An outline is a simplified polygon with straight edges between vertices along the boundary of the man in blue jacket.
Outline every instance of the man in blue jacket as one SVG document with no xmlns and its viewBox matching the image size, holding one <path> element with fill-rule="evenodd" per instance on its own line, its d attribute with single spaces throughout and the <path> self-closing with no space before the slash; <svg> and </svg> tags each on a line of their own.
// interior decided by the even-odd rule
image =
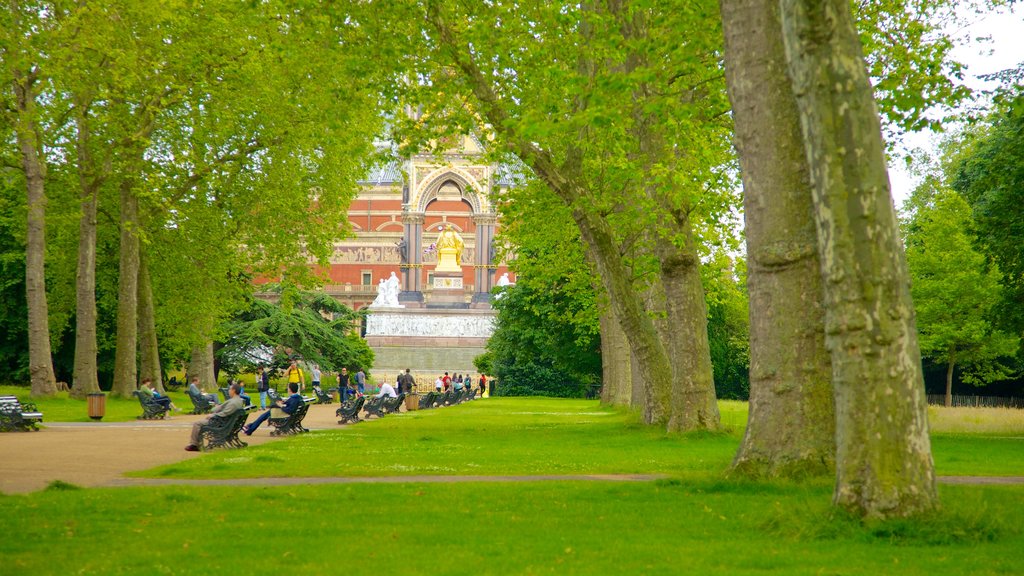
<svg viewBox="0 0 1024 576">
<path fill-rule="evenodd" d="M 283 403 L 280 399 L 276 403 L 276 407 L 288 415 L 293 414 L 303 403 L 302 397 L 298 392 L 299 384 L 296 382 L 289 382 L 288 388 L 291 394 Z M 260 425 L 271 417 L 274 407 L 265 411 L 255 420 L 251 423 L 242 427 L 243 434 L 250 435 L 258 429 Z"/>
</svg>

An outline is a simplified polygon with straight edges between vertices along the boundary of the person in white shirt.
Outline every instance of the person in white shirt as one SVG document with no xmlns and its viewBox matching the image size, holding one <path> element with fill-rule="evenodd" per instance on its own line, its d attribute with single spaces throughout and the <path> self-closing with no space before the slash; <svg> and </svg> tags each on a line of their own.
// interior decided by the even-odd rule
<svg viewBox="0 0 1024 576">
<path fill-rule="evenodd" d="M 384 382 L 381 387 L 380 392 L 376 396 L 376 398 L 380 398 L 386 396 L 393 398 L 397 397 L 397 393 L 392 385 L 386 382 Z"/>
<path fill-rule="evenodd" d="M 436 379 L 435 384 L 435 388 L 437 392 L 441 392 L 443 386 L 443 382 L 441 377 L 440 376 Z"/>
</svg>

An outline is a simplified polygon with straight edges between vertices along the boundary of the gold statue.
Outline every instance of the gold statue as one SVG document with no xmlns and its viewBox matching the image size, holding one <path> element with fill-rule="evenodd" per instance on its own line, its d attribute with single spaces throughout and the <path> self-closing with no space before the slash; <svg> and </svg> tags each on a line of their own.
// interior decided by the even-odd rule
<svg viewBox="0 0 1024 576">
<path fill-rule="evenodd" d="M 464 246 L 464 242 L 460 235 L 452 228 L 451 224 L 446 224 L 444 229 L 440 234 L 436 243 L 439 256 L 438 260 L 438 264 L 435 270 L 442 271 L 461 271 L 461 263 Z"/>
</svg>

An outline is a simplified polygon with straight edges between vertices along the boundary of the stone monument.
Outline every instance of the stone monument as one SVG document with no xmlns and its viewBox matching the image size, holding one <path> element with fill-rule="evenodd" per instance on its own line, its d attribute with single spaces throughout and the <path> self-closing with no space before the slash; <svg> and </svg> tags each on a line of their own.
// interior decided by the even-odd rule
<svg viewBox="0 0 1024 576">
<path fill-rule="evenodd" d="M 438 263 L 435 268 L 431 295 L 426 307 L 431 308 L 467 308 L 465 301 L 465 291 L 463 283 L 463 274 L 461 265 L 464 246 L 464 242 L 461 236 L 454 230 L 450 224 L 438 227 L 441 231 L 435 244 L 438 252 Z"/>
</svg>

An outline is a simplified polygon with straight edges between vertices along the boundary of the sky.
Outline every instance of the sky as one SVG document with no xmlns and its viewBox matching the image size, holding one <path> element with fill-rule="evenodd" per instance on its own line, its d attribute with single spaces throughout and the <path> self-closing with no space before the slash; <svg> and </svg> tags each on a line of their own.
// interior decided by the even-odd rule
<svg viewBox="0 0 1024 576">
<path fill-rule="evenodd" d="M 980 80 L 979 76 L 1015 67 L 1024 62 L 1024 7 L 1019 7 L 1014 11 L 1005 10 L 978 18 L 965 30 L 972 39 L 981 36 L 991 36 L 991 42 L 981 42 L 958 46 L 954 52 L 954 58 L 967 65 L 967 84 L 974 89 L 993 87 Z M 895 205 L 899 208 L 918 182 L 905 169 L 903 161 L 893 160 L 890 164 L 890 178 Z M 911 150 L 917 148 L 933 150 L 937 141 L 937 135 L 928 132 L 907 135 L 898 144 L 899 150 Z"/>
</svg>

